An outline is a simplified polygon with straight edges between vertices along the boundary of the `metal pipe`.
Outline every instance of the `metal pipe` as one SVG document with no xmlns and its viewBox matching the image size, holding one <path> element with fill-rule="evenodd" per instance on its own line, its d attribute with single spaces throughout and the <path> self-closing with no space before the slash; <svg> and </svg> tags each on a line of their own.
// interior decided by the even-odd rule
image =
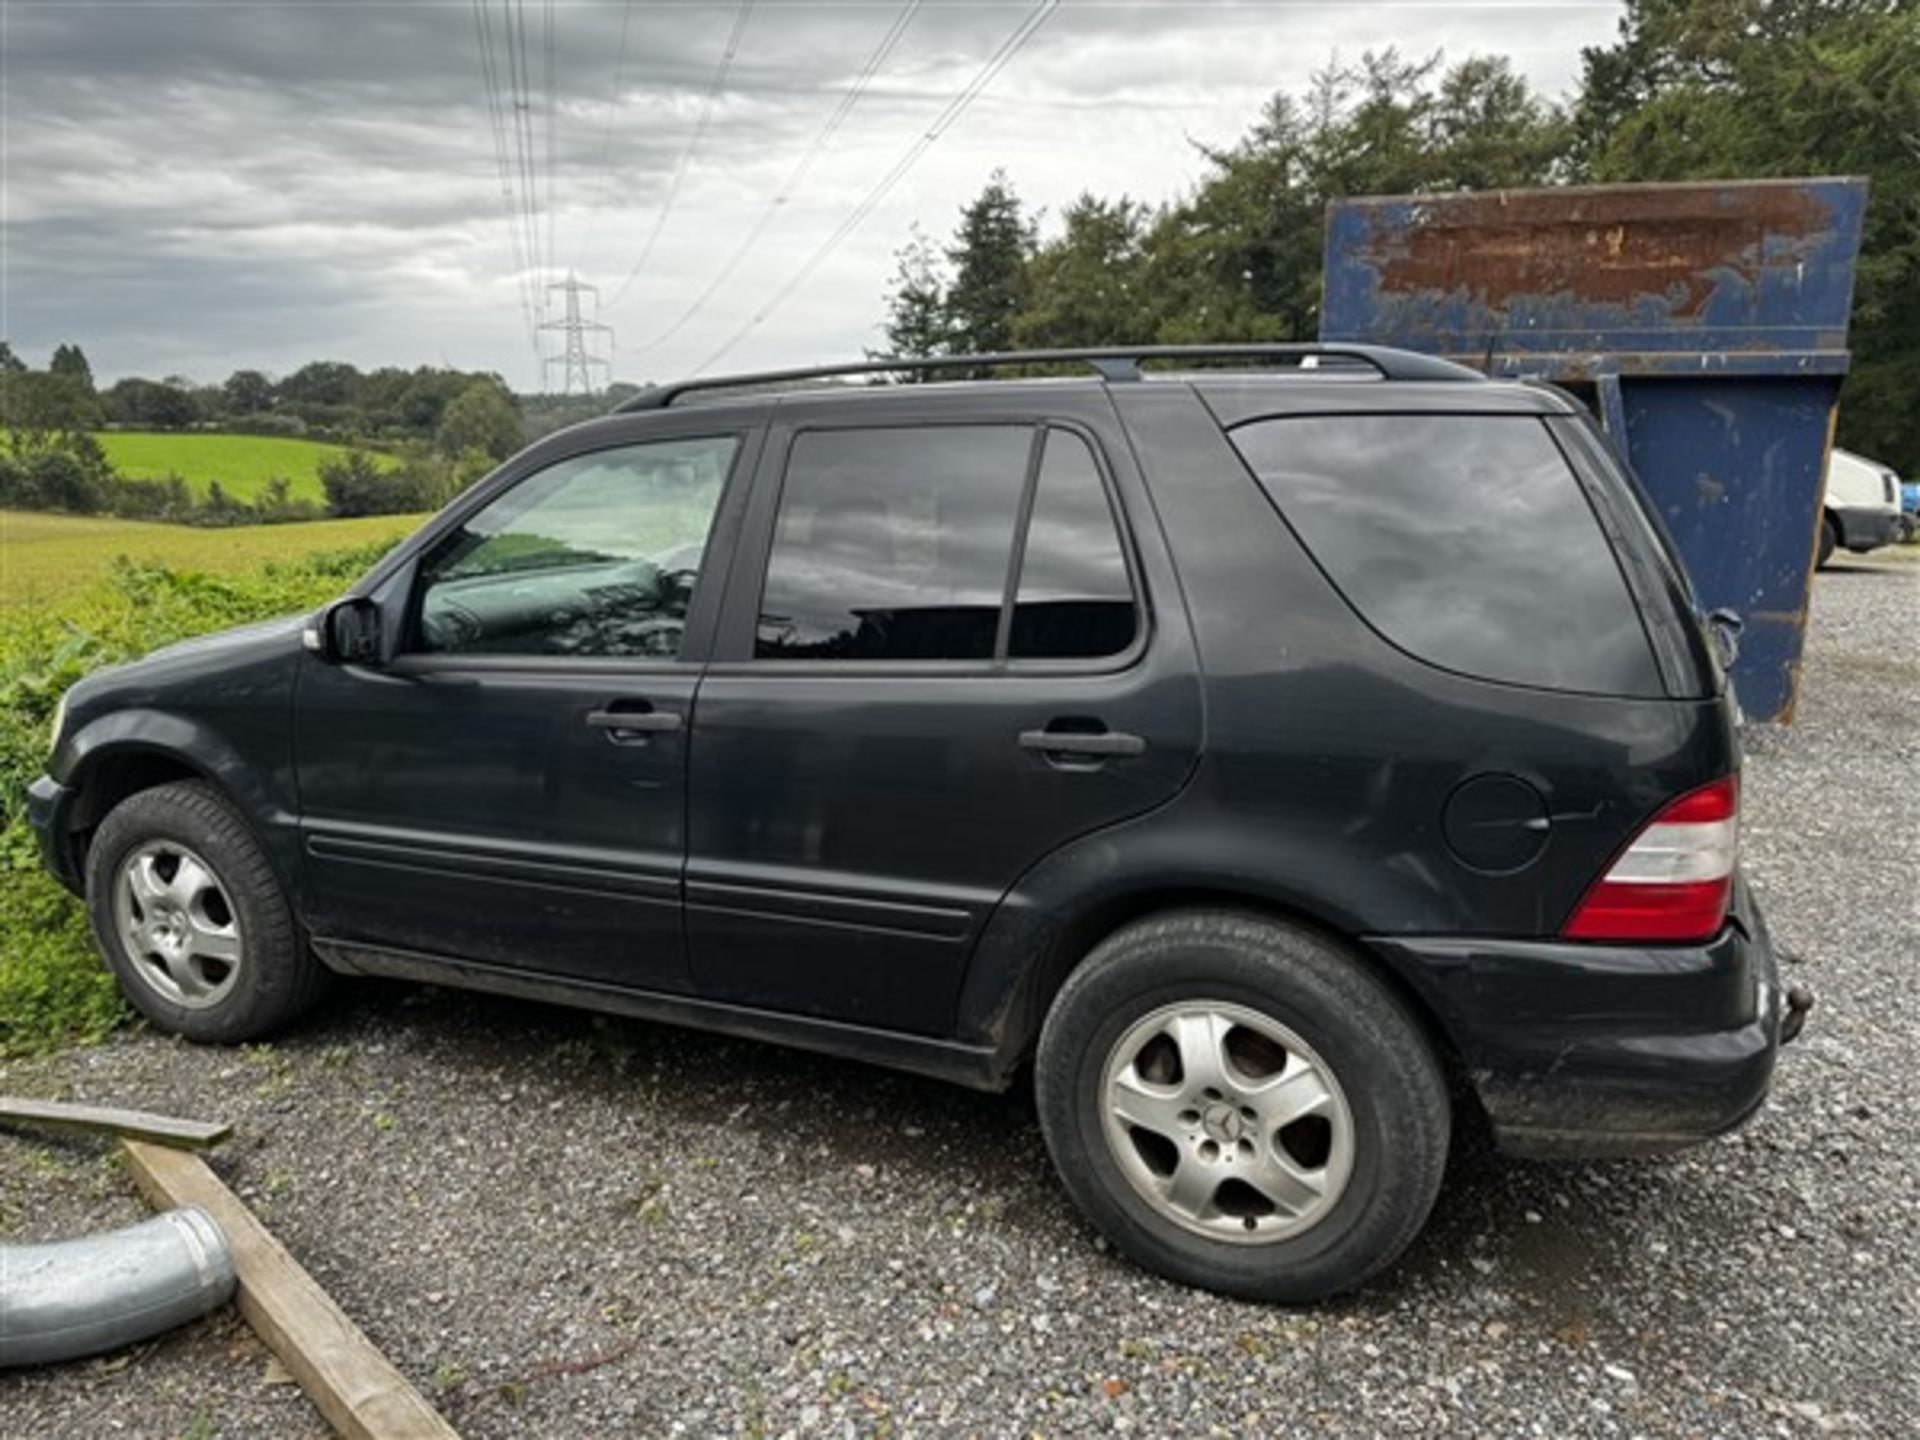
<svg viewBox="0 0 1920 1440">
<path fill-rule="evenodd" d="M 196 1207 L 169 1211 L 144 1222 L 102 1234 L 43 1244 L 0 1245 L 0 1367 L 51 1363 L 117 1349 L 205 1315 L 228 1301 L 236 1285 L 233 1263 L 224 1235 L 206 1212 Z"/>
</svg>

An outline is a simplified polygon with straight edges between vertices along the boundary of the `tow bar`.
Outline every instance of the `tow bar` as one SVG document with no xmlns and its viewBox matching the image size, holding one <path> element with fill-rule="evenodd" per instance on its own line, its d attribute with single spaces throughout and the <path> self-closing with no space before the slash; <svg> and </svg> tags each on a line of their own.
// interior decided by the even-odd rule
<svg viewBox="0 0 1920 1440">
<path fill-rule="evenodd" d="M 1800 1034 L 1815 1002 L 1812 992 L 1803 986 L 1791 986 L 1785 992 L 1785 1011 L 1782 1017 L 1779 1036 L 1781 1045 L 1792 1043 Z"/>
</svg>

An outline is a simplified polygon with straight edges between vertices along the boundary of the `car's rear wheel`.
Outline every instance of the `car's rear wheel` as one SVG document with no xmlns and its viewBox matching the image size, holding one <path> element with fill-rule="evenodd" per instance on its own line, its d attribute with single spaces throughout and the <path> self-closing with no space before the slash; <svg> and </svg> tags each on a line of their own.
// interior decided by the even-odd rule
<svg viewBox="0 0 1920 1440">
<path fill-rule="evenodd" d="M 202 782 L 181 782 L 138 792 L 113 809 L 95 834 L 87 855 L 87 897 L 95 936 L 128 1001 L 159 1028 L 204 1042 L 233 1043 L 260 1038 L 284 1026 L 312 1004 L 324 988 L 327 973 L 309 949 L 273 870 L 246 823 L 216 789 Z"/>
<path fill-rule="evenodd" d="M 1321 1299 L 1363 1282 L 1397 1258 L 1426 1221 L 1444 1169 L 1451 1123 L 1445 1082 L 1431 1045 L 1403 1002 L 1353 955 L 1312 931 L 1246 912 L 1210 910 L 1161 915 L 1126 926 L 1095 949 L 1062 987 L 1043 1029 L 1035 1071 L 1040 1113 L 1050 1150 L 1070 1192 L 1099 1229 L 1137 1261 L 1173 1279 L 1248 1298 L 1298 1303 Z"/>
<path fill-rule="evenodd" d="M 1817 553 L 1816 568 L 1824 568 L 1829 562 L 1837 546 L 1838 540 L 1836 529 L 1831 515 L 1823 515 Z"/>
</svg>

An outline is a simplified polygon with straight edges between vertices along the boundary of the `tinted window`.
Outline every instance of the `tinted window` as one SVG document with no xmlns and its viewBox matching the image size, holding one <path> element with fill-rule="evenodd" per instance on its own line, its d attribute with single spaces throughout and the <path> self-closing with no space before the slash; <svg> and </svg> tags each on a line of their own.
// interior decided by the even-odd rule
<svg viewBox="0 0 1920 1440">
<path fill-rule="evenodd" d="M 756 655 L 774 659 L 959 660 L 992 658 L 1033 434 L 1026 426 L 810 431 L 797 436 L 789 455 L 757 628 Z"/>
<path fill-rule="evenodd" d="M 525 479 L 474 515 L 435 549 L 421 568 L 419 648 L 427 652 L 483 655 L 622 656 L 675 657 L 714 510 L 738 445 L 733 437 L 670 441 L 612 449 L 560 462 Z"/>
<path fill-rule="evenodd" d="M 1085 440 L 1069 431 L 1049 430 L 1033 505 L 1008 651 L 1015 658 L 1090 658 L 1118 654 L 1132 644 L 1136 623 L 1135 607 L 1118 530 L 1094 456 Z"/>
<path fill-rule="evenodd" d="M 1649 695 L 1662 694 L 1646 637 L 1612 552 L 1574 475 L 1542 423 L 1532 416 L 1386 415 L 1284 418 L 1256 422 L 1231 431 L 1232 439 L 1268 494 L 1352 605 L 1389 641 L 1434 664 L 1484 678 L 1570 690 Z"/>
</svg>

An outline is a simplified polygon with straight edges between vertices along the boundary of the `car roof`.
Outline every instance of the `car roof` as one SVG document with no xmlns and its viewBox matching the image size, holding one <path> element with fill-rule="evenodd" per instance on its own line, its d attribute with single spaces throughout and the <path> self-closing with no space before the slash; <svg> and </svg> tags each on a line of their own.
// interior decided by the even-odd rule
<svg viewBox="0 0 1920 1440">
<path fill-rule="evenodd" d="M 1340 343 L 1229 343 L 1216 345 L 1150 345 L 1048 349 L 911 357 L 881 357 L 832 365 L 714 377 L 696 376 L 652 387 L 628 398 L 617 408 L 621 413 L 669 408 L 683 398 L 703 392 L 783 389 L 794 384 L 840 382 L 864 376 L 870 384 L 905 374 L 931 378 L 955 372 L 982 378 L 990 371 L 1050 369 L 1094 373 L 1109 382 L 1141 381 L 1147 364 L 1237 361 L 1269 364 L 1284 361 L 1300 371 L 1331 369 L 1366 369 L 1387 380 L 1480 381 L 1480 373 L 1438 357 L 1390 347 Z"/>
<path fill-rule="evenodd" d="M 1472 414 L 1572 415 L 1586 413 L 1578 400 L 1560 388 L 1531 380 L 1484 380 L 1473 386 L 1418 381 L 1333 384 L 1261 375 L 1189 376 L 1194 388 L 1224 429 L 1256 419 L 1309 414 L 1467 413 Z"/>
<path fill-rule="evenodd" d="M 1578 413 L 1579 403 L 1558 389 L 1532 382 L 1493 379 L 1438 357 L 1378 346 L 1334 344 L 1235 344 L 1215 346 L 1144 346 L 867 360 L 840 365 L 684 380 L 643 390 L 622 403 L 608 420 L 695 410 L 714 423 L 756 423 L 775 407 L 794 401 L 816 412 L 823 403 L 857 406 L 934 405 L 964 409 L 982 400 L 1006 400 L 1010 390 L 1029 402 L 1037 389 L 1061 395 L 1174 384 L 1192 387 L 1228 426 L 1261 413 L 1463 410 L 1482 413 Z M 936 383 L 895 384 L 903 374 Z M 1023 372 L 999 378 L 983 378 L 994 369 Z"/>
</svg>

